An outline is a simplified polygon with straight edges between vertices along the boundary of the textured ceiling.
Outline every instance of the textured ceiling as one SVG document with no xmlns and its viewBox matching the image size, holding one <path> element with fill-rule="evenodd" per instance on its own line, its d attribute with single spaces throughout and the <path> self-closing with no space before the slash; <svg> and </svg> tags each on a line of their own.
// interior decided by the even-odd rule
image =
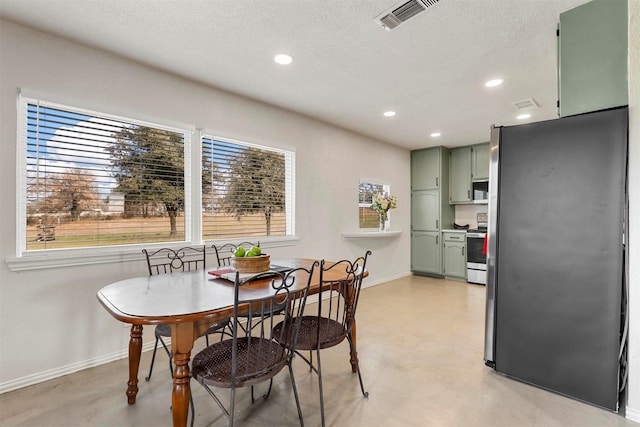
<svg viewBox="0 0 640 427">
<path fill-rule="evenodd" d="M 194 80 L 314 117 L 347 129 L 411 149 L 437 145 L 456 146 L 488 141 L 490 124 L 504 125 L 515 124 L 518 111 L 512 103 L 533 97 L 539 105 L 529 121 L 557 118 L 556 31 L 559 14 L 587 0 L 443 0 L 389 32 L 374 22 L 374 18 L 404 1 L 384 0 L 0 0 L 0 17 L 125 56 Z M 272 62 L 273 55 L 284 50 L 296 58 L 291 66 L 283 67 Z M 506 80 L 501 87 L 487 89 L 482 84 L 491 77 L 501 77 Z M 396 117 L 384 118 L 381 114 L 388 109 L 397 111 Z M 443 135 L 435 141 L 428 136 L 436 130 Z"/>
</svg>

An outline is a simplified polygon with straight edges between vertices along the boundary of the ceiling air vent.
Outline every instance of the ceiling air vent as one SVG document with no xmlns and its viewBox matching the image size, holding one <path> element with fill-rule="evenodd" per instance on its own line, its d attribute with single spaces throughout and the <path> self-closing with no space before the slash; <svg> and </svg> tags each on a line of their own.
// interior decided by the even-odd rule
<svg viewBox="0 0 640 427">
<path fill-rule="evenodd" d="M 409 19 L 422 12 L 427 8 L 436 4 L 440 0 L 411 0 L 397 7 L 395 7 L 390 11 L 385 12 L 374 19 L 376 20 L 382 27 L 389 31 L 395 28 Z"/>
<path fill-rule="evenodd" d="M 518 101 L 513 103 L 515 107 L 519 110 L 532 109 L 536 109 L 538 108 L 538 104 L 536 102 L 533 98 L 529 98 L 524 100 Z"/>
</svg>

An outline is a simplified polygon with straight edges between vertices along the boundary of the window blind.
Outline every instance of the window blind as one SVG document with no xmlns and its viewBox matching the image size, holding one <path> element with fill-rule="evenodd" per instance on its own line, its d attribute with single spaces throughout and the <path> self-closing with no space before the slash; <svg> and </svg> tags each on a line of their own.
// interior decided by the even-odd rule
<svg viewBox="0 0 640 427">
<path fill-rule="evenodd" d="M 285 236 L 293 234 L 294 184 L 293 180 L 294 156 L 292 151 L 281 150 L 219 138 L 205 136 L 202 140 L 203 160 L 202 211 L 203 239 L 248 238 L 257 238 L 265 236 Z"/>
<path fill-rule="evenodd" d="M 185 144 L 189 142 L 190 134 L 186 131 L 57 105 L 35 100 L 23 100 L 26 123 L 26 175 L 24 179 L 24 220 L 26 224 L 24 236 L 24 249 L 28 251 L 46 249 L 117 245 L 180 240 L 185 240 Z"/>
</svg>

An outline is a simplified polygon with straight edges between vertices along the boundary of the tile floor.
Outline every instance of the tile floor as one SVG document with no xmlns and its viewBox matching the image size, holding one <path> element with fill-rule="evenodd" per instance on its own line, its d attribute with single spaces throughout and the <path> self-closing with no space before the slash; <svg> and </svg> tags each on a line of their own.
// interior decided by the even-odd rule
<svg viewBox="0 0 640 427">
<path fill-rule="evenodd" d="M 485 287 L 460 282 L 411 276 L 363 290 L 358 315 L 358 346 L 362 372 L 369 398 L 362 398 L 356 374 L 351 373 L 348 361 L 348 343 L 323 352 L 323 365 L 327 426 L 376 426 L 393 427 L 421 426 L 454 427 L 565 427 L 640 426 L 619 415 L 507 378 L 486 367 L 483 362 L 484 316 Z M 152 381 L 144 382 L 151 352 L 145 352 L 142 358 L 138 399 L 136 405 L 127 405 L 124 392 L 127 378 L 127 360 L 122 360 L 0 395 L 0 425 L 38 427 L 66 426 L 171 426 L 170 402 L 171 384 L 166 356 L 160 352 Z M 237 395 L 236 426 L 298 426 L 297 416 L 287 371 L 283 370 L 276 378 L 270 400 L 251 403 L 247 389 L 241 389 Z M 306 426 L 320 426 L 317 378 L 298 360 L 294 365 Z M 195 426 L 226 426 L 227 422 L 214 402 L 197 383 L 192 382 L 196 409 Z M 196 348 L 201 348 L 205 340 L 199 340 Z M 257 390 L 263 392 L 267 389 L 262 384 Z"/>
</svg>

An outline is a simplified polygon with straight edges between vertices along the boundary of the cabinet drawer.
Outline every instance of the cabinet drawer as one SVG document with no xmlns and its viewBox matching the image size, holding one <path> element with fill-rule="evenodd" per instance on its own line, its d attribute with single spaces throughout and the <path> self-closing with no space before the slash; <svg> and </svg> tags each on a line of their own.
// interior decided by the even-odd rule
<svg viewBox="0 0 640 427">
<path fill-rule="evenodd" d="M 444 241 L 465 242 L 466 238 L 466 233 L 462 232 L 443 232 L 443 239 Z"/>
</svg>

